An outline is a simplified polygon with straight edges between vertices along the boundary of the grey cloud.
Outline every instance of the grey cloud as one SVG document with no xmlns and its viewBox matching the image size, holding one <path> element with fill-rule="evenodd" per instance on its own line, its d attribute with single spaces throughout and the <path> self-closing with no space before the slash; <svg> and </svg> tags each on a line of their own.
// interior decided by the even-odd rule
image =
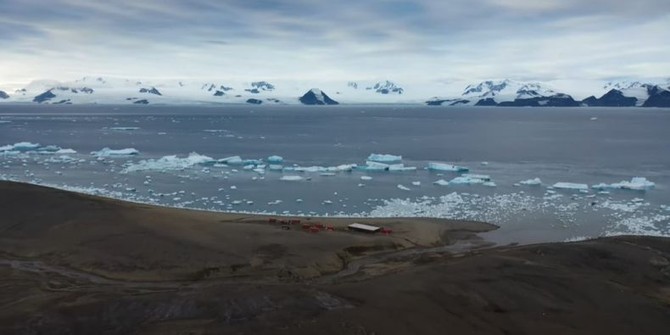
<svg viewBox="0 0 670 335">
<path fill-rule="evenodd" d="M 670 29 L 670 0 L 639 0 L 634 2 L 605 0 L 580 1 L 576 0 L 449 0 L 381 0 L 373 1 L 351 0 L 329 1 L 305 0 L 211 1 L 203 0 L 128 0 L 102 1 L 65 0 L 0 0 L 0 32 L 5 38 L 0 58 L 20 60 L 27 51 L 34 50 L 33 63 L 25 63 L 26 72 L 43 70 L 35 66 L 39 57 L 60 57 L 61 66 L 72 72 L 100 71 L 101 66 L 123 68 L 129 61 L 142 65 L 132 71 L 146 71 L 147 76 L 166 72 L 156 58 L 168 64 L 206 63 L 208 69 L 183 65 L 193 73 L 174 73 L 180 75 L 208 74 L 215 68 L 224 73 L 234 72 L 226 66 L 237 62 L 236 68 L 257 66 L 254 71 L 293 76 L 303 67 L 331 66 L 341 73 L 372 76 L 379 72 L 409 76 L 469 77 L 506 76 L 551 78 L 565 76 L 568 69 L 575 76 L 612 76 L 619 72 L 627 75 L 637 71 L 644 74 L 654 70 L 668 71 L 667 57 L 670 48 L 660 42 L 660 36 Z M 649 44 L 657 44 L 652 48 L 644 48 Z M 275 60 L 269 66 L 267 58 Z"/>
</svg>

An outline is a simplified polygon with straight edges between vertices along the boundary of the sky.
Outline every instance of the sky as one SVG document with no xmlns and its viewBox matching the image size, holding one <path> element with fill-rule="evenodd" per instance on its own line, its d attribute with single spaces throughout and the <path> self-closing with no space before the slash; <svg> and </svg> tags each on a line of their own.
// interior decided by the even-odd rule
<svg viewBox="0 0 670 335">
<path fill-rule="evenodd" d="M 346 0 L 33 0 L 0 0 L 0 84 L 26 83 L 36 79 L 72 80 L 85 76 L 106 76 L 149 79 L 174 78 L 186 79 L 219 78 L 259 80 L 283 79 L 343 81 L 373 79 L 444 81 L 508 78 L 522 80 L 600 79 L 670 77 L 670 44 L 666 41 L 670 26 L 670 0 Z"/>
</svg>

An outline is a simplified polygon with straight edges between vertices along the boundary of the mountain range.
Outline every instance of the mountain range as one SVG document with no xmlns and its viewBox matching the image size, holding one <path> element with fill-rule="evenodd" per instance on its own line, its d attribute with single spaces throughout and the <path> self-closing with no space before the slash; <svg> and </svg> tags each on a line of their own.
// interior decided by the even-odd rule
<svg viewBox="0 0 670 335">
<path fill-rule="evenodd" d="M 243 104 L 266 105 L 289 104 L 323 105 L 348 104 L 423 104 L 434 106 L 567 107 L 589 106 L 594 107 L 670 107 L 670 79 L 649 81 L 620 81 L 594 82 L 589 85 L 580 85 L 573 82 L 529 82 L 510 80 L 488 80 L 475 83 L 439 82 L 424 84 L 408 83 L 402 84 L 387 80 L 359 82 L 322 82 L 316 85 L 312 83 L 291 81 L 218 81 L 200 82 L 179 80 L 151 81 L 97 77 L 85 77 L 69 82 L 46 80 L 35 81 L 19 89 L 0 91 L 0 103 L 33 104 L 125 104 L 148 105 L 197 104 Z"/>
</svg>

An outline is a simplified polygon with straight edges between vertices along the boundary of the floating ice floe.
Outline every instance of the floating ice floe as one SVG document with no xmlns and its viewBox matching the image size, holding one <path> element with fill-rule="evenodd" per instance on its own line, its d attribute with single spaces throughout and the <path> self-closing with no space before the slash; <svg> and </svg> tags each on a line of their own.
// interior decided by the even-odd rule
<svg viewBox="0 0 670 335">
<path fill-rule="evenodd" d="M 127 156 L 131 156 L 138 155 L 139 151 L 133 148 L 117 149 L 112 149 L 105 147 L 107 148 L 104 148 L 99 151 L 95 151 L 91 152 L 92 157 L 93 156 L 100 157 L 112 157 Z"/>
<path fill-rule="evenodd" d="M 131 131 L 138 130 L 141 128 L 139 127 L 111 127 L 108 129 L 116 131 Z"/>
<path fill-rule="evenodd" d="M 399 184 L 397 186 L 398 189 L 406 191 L 410 191 L 410 188 L 407 187 L 403 185 Z"/>
<path fill-rule="evenodd" d="M 232 157 L 228 157 L 217 160 L 217 163 L 219 163 L 231 165 L 242 165 L 244 162 L 240 156 L 230 156 Z"/>
<path fill-rule="evenodd" d="M 420 186 L 421 184 L 421 182 L 419 181 L 413 181 L 412 184 L 414 186 Z"/>
<path fill-rule="evenodd" d="M 449 184 L 449 182 L 443 179 L 439 179 L 441 180 L 438 180 L 432 183 L 439 186 L 448 186 Z"/>
<path fill-rule="evenodd" d="M 490 176 L 486 175 L 470 174 L 463 174 L 463 175 L 455 178 L 448 182 L 449 185 L 466 185 L 479 184 L 483 184 L 487 183 L 486 187 L 487 186 L 496 186 L 495 183 L 492 183 Z"/>
<path fill-rule="evenodd" d="M 559 183 L 555 183 L 552 187 L 556 189 L 574 190 L 581 191 L 588 191 L 589 187 L 585 184 L 566 182 L 557 182 Z"/>
<path fill-rule="evenodd" d="M 533 178 L 535 179 L 530 179 L 519 182 L 519 184 L 529 186 L 538 186 L 542 184 L 542 182 L 540 178 Z"/>
<path fill-rule="evenodd" d="M 401 162 L 402 160 L 402 156 L 399 156 L 387 154 L 374 154 L 374 153 L 369 155 L 367 159 L 368 161 L 384 163 L 390 163 Z"/>
<path fill-rule="evenodd" d="M 213 158 L 195 153 L 191 153 L 186 158 L 180 158 L 175 155 L 165 156 L 159 159 L 155 159 L 143 160 L 135 164 L 130 164 L 120 172 L 124 173 L 142 171 L 168 171 L 181 170 L 198 165 L 205 164 L 210 164 L 215 161 Z"/>
<path fill-rule="evenodd" d="M 445 163 L 437 162 L 429 162 L 428 165 L 428 170 L 439 171 L 460 172 L 468 172 L 469 168 Z"/>
<path fill-rule="evenodd" d="M 366 165 L 362 166 L 356 166 L 356 170 L 371 172 L 382 172 L 387 171 L 396 172 L 415 171 L 417 167 L 408 167 L 401 163 L 397 164 L 390 164 L 382 163 L 374 161 L 366 161 Z"/>
<path fill-rule="evenodd" d="M 271 164 L 282 164 L 284 160 L 283 157 L 275 155 L 267 157 L 267 161 Z"/>
<path fill-rule="evenodd" d="M 619 189 L 630 190 L 643 191 L 651 189 L 655 187 L 655 183 L 652 182 L 643 177 L 635 177 L 628 181 L 622 181 L 618 183 L 608 184 L 603 183 L 591 186 L 594 189 L 600 190 L 611 189 Z"/>
<path fill-rule="evenodd" d="M 282 176 L 280 179 L 280 180 L 285 181 L 302 181 L 304 178 L 300 176 L 288 175 L 286 176 Z"/>
<path fill-rule="evenodd" d="M 345 164 L 342 165 L 331 167 L 316 166 L 306 167 L 296 166 L 290 167 L 286 167 L 282 170 L 290 172 L 300 172 L 317 173 L 340 172 L 349 172 L 356 168 L 357 164 Z"/>
<path fill-rule="evenodd" d="M 372 180 L 373 178 L 369 176 L 361 176 L 360 179 L 366 181 Z"/>
</svg>

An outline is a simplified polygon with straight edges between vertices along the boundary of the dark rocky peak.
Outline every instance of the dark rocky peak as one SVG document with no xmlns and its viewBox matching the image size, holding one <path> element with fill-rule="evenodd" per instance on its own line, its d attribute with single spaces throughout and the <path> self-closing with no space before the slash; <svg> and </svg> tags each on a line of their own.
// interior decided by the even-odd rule
<svg viewBox="0 0 670 335">
<path fill-rule="evenodd" d="M 139 92 L 142 93 L 152 94 L 160 96 L 162 96 L 162 94 L 154 87 L 149 88 L 151 89 L 145 88 L 140 88 Z"/>
<path fill-rule="evenodd" d="M 352 88 L 354 89 L 358 89 L 358 83 L 356 82 L 351 81 L 347 83 L 347 86 Z"/>
<path fill-rule="evenodd" d="M 202 87 L 203 90 L 207 90 L 208 92 L 215 91 L 221 91 L 226 92 L 234 89 L 232 87 L 228 87 L 224 85 L 218 85 L 211 83 L 208 84 L 204 84 Z"/>
<path fill-rule="evenodd" d="M 486 98 L 478 101 L 475 105 L 476 106 L 497 106 L 497 102 L 492 98 Z"/>
<path fill-rule="evenodd" d="M 309 91 L 299 98 L 300 102 L 306 105 L 336 105 L 340 103 L 332 99 L 326 94 L 319 89 L 314 88 Z"/>
<path fill-rule="evenodd" d="M 260 82 L 252 82 L 251 84 L 251 88 L 247 89 L 244 90 L 248 92 L 249 92 L 253 94 L 258 94 L 263 91 L 273 91 L 275 88 L 275 86 L 267 82 L 263 81 L 258 81 Z"/>
<path fill-rule="evenodd" d="M 92 89 L 87 87 L 83 87 L 79 88 L 62 86 L 59 86 L 52 89 L 54 90 L 66 92 L 68 91 L 75 94 L 82 93 L 91 94 L 95 91 Z"/>
<path fill-rule="evenodd" d="M 582 101 L 582 103 L 589 106 L 606 107 L 632 107 L 636 105 L 638 99 L 634 97 L 628 97 L 624 96 L 622 91 L 616 89 L 612 89 L 601 97 L 597 99 L 594 97 L 590 97 Z"/>
<path fill-rule="evenodd" d="M 42 103 L 50 100 L 56 97 L 56 95 L 51 91 L 53 90 L 49 90 L 47 91 L 34 97 L 33 102 Z"/>
<path fill-rule="evenodd" d="M 507 101 L 499 103 L 498 106 L 503 107 L 576 107 L 580 106 L 580 103 L 576 101 L 569 95 L 561 93 L 559 93 L 548 97 L 542 96 L 533 97 L 529 98 L 518 98 L 513 101 Z"/>
<path fill-rule="evenodd" d="M 5 92 L 1 90 L 0 91 L 0 99 L 8 99 L 10 96 Z"/>
<path fill-rule="evenodd" d="M 373 90 L 377 93 L 382 94 L 402 94 L 404 93 L 404 89 L 397 85 L 396 83 L 387 80 L 385 81 L 376 83 L 375 85 L 371 87 L 367 87 L 366 90 Z"/>
<path fill-rule="evenodd" d="M 510 84 L 509 80 L 505 79 L 505 80 L 499 82 L 489 81 L 485 81 L 480 83 L 476 85 L 468 85 L 465 89 L 463 95 L 477 94 L 481 94 L 494 96 L 498 93 L 506 88 Z"/>
<path fill-rule="evenodd" d="M 470 103 L 470 101 L 465 99 L 440 99 L 436 97 L 426 102 L 427 106 L 441 106 L 447 104 L 445 105 L 452 106 L 465 105 L 469 103 Z"/>
<path fill-rule="evenodd" d="M 649 97 L 642 106 L 644 107 L 670 107 L 670 90 L 667 90 L 659 86 L 655 86 L 647 89 L 649 93 Z"/>
</svg>

